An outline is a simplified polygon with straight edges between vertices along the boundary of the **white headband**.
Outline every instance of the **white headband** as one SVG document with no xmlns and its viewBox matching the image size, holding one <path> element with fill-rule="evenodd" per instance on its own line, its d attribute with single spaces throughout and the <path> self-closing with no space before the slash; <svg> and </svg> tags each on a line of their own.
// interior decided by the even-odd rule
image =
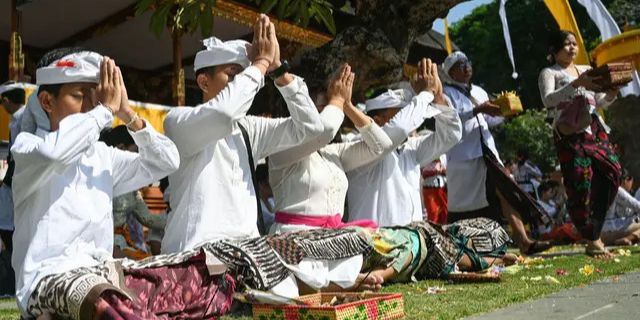
<svg viewBox="0 0 640 320">
<path fill-rule="evenodd" d="M 456 51 L 449 55 L 444 61 L 442 65 L 442 70 L 443 68 L 444 73 L 448 75 L 450 70 L 457 62 L 462 61 L 468 61 L 467 57 L 464 53 L 460 51 Z"/>
<path fill-rule="evenodd" d="M 53 62 L 49 66 L 38 68 L 36 74 L 37 84 L 40 85 L 82 82 L 98 83 L 100 76 L 100 65 L 104 56 L 97 53 L 88 51 L 73 53 Z"/>
<path fill-rule="evenodd" d="M 214 36 L 203 40 L 203 44 L 207 49 L 199 51 L 196 55 L 194 63 L 194 71 L 204 68 L 218 65 L 235 63 L 240 65 L 244 68 L 248 67 L 250 63 L 248 58 L 247 49 L 248 42 L 243 40 L 232 40 L 224 42 Z"/>
<path fill-rule="evenodd" d="M 8 91 L 10 91 L 16 89 L 24 89 L 23 85 L 14 81 L 8 81 L 0 85 L 0 95 Z"/>
<path fill-rule="evenodd" d="M 366 100 L 365 104 L 366 108 L 366 112 L 369 112 L 375 110 L 391 108 L 402 108 L 408 104 L 412 97 L 412 93 L 408 90 L 404 89 L 399 89 L 393 90 L 389 89 L 387 92 L 383 93 L 376 97 L 372 99 Z"/>
</svg>

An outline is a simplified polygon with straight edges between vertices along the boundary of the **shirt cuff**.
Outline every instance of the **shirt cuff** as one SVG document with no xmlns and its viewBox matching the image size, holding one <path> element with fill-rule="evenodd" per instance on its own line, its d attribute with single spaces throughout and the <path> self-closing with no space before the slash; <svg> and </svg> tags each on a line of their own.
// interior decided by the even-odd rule
<svg viewBox="0 0 640 320">
<path fill-rule="evenodd" d="M 250 66 L 246 68 L 245 68 L 243 72 L 243 74 L 247 75 L 248 77 L 252 79 L 256 82 L 260 84 L 261 88 L 264 83 L 264 76 L 261 72 L 260 69 L 255 66 Z"/>
<path fill-rule="evenodd" d="M 293 75 L 294 79 L 288 84 L 284 86 L 280 86 L 274 83 L 284 98 L 292 97 L 300 91 L 302 87 L 306 87 L 305 83 L 304 83 L 303 79 L 297 76 Z"/>
<path fill-rule="evenodd" d="M 114 119 L 110 109 L 103 105 L 99 104 L 86 114 L 89 115 L 95 119 L 100 130 L 112 125 L 113 119 Z"/>
<path fill-rule="evenodd" d="M 416 97 L 421 98 L 419 99 L 424 99 L 426 103 L 431 103 L 434 99 L 435 98 L 433 94 L 431 92 L 427 91 L 421 91 Z"/>
<path fill-rule="evenodd" d="M 369 123 L 361 127 L 356 127 L 356 128 L 359 132 L 363 134 L 372 131 L 373 126 L 374 122 L 371 118 L 367 117 L 370 120 Z"/>
<path fill-rule="evenodd" d="M 157 133 L 150 123 L 146 119 L 142 119 L 145 123 L 145 127 L 139 130 L 134 132 L 127 128 L 128 132 L 132 137 L 135 143 L 138 147 L 142 147 L 150 145 L 153 143 L 153 140 Z"/>
</svg>

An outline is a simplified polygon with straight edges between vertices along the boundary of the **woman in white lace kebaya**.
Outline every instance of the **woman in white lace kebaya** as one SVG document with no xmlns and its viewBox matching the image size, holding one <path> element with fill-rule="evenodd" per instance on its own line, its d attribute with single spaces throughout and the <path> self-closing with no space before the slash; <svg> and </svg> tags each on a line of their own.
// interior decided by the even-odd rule
<svg viewBox="0 0 640 320">
<path fill-rule="evenodd" d="M 554 65 L 543 70 L 539 77 L 539 87 L 543 104 L 555 113 L 553 126 L 555 143 L 568 197 L 567 208 L 573 222 L 580 233 L 588 242 L 586 254 L 598 257 L 611 257 L 610 253 L 606 251 L 600 236 L 606 214 L 616 195 L 620 181 L 621 169 L 617 156 L 611 147 L 608 138 L 609 129 L 596 111 L 596 107 L 607 107 L 615 98 L 619 89 L 614 89 L 604 93 L 598 93 L 602 89 L 587 72 L 590 66 L 575 65 L 574 60 L 578 51 L 575 35 L 571 32 L 560 30 L 551 37 L 549 52 Z"/>
</svg>

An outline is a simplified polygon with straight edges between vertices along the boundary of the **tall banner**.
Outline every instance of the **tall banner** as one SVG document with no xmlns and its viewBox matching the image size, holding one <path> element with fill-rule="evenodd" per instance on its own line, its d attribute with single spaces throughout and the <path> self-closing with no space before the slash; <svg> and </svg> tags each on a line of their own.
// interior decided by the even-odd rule
<svg viewBox="0 0 640 320">
<path fill-rule="evenodd" d="M 452 47 L 449 35 L 448 24 L 448 20 L 445 16 L 444 21 L 444 28 L 445 44 L 448 56 L 449 55 L 452 53 Z"/>
<path fill-rule="evenodd" d="M 551 13 L 561 29 L 573 32 L 576 36 L 577 44 L 578 42 L 579 52 L 575 61 L 578 64 L 590 65 L 589 60 L 583 40 L 579 30 L 574 16 L 570 6 L 568 0 L 544 0 L 545 4 Z"/>
<path fill-rule="evenodd" d="M 503 33 L 507 50 L 512 66 L 513 71 L 512 76 L 513 79 L 517 79 L 518 75 L 516 71 L 514 58 L 512 46 L 508 24 L 506 14 L 505 5 L 507 0 L 500 0 L 499 14 L 501 21 L 503 29 Z"/>
</svg>

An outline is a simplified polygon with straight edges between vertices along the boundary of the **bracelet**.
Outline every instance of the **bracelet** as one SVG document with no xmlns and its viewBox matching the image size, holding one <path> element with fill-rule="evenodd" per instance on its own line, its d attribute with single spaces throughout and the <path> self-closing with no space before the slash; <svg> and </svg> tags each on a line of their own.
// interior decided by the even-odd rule
<svg viewBox="0 0 640 320">
<path fill-rule="evenodd" d="M 105 104 L 99 101 L 98 100 L 98 104 L 103 106 L 104 107 L 108 110 L 109 110 L 112 116 L 115 115 L 115 111 L 112 108 Z"/>
<path fill-rule="evenodd" d="M 133 117 L 130 120 L 125 126 L 130 129 L 130 126 L 136 121 L 140 119 L 140 118 L 137 113 L 134 113 Z"/>
<path fill-rule="evenodd" d="M 263 58 L 260 58 L 252 63 L 253 66 L 260 64 L 266 67 L 266 69 L 268 69 L 270 65 L 270 64 L 267 59 Z"/>
</svg>

